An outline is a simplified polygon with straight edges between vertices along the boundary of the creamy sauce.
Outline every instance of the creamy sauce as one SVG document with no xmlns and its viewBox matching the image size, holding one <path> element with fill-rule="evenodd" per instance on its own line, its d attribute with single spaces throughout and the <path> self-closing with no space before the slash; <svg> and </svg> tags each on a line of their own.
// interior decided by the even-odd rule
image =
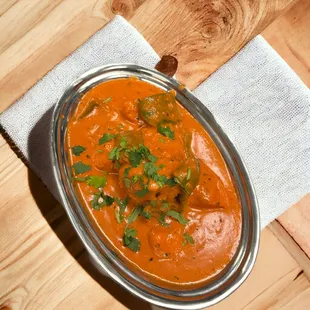
<svg viewBox="0 0 310 310">
<path fill-rule="evenodd" d="M 77 191 L 82 198 L 84 206 L 90 213 L 102 232 L 110 241 L 118 253 L 140 269 L 145 274 L 171 285 L 192 285 L 203 282 L 223 270 L 233 257 L 239 242 L 241 227 L 241 207 L 235 187 L 222 156 L 207 133 L 188 111 L 177 103 L 177 111 L 173 110 L 168 116 L 175 120 L 169 123 L 165 121 L 156 126 L 147 123 L 147 117 L 153 117 L 152 111 L 141 111 L 142 103 L 137 100 L 163 93 L 161 89 L 133 78 L 105 82 L 95 87 L 85 94 L 78 105 L 75 115 L 69 123 L 67 141 L 69 148 L 81 146 L 85 149 L 81 152 L 70 152 L 71 164 L 81 163 L 90 169 L 78 175 L 75 170 L 76 177 L 84 179 L 75 181 Z M 120 148 L 118 137 L 125 133 L 130 132 L 142 138 L 143 144 L 155 158 L 148 159 L 142 158 L 138 167 L 132 167 L 126 147 L 120 151 L 120 160 L 110 159 L 114 148 Z M 178 168 L 187 164 L 187 174 L 185 180 L 188 190 L 177 183 L 172 186 L 159 183 L 150 177 L 145 177 L 146 162 L 150 167 L 157 166 L 157 174 L 165 176 L 167 180 L 176 180 Z M 95 194 L 101 191 L 105 195 L 114 199 L 110 206 L 101 206 L 94 210 L 91 205 Z M 128 239 L 136 238 L 140 245 L 138 251 L 136 241 L 132 244 L 134 251 L 124 243 L 124 233 L 126 226 L 136 231 L 136 235 Z M 97 188 L 86 179 L 90 176 L 105 177 L 107 181 L 105 187 Z M 128 203 L 123 214 L 124 220 L 119 224 L 116 214 L 121 210 L 116 198 L 124 200 L 128 197 Z M 127 225 L 128 217 L 136 207 L 142 205 L 136 220 Z M 182 216 L 186 223 L 182 223 L 172 216 L 167 215 L 168 210 L 173 210 Z M 143 185 L 141 180 L 149 180 L 142 197 L 136 195 Z M 126 178 L 133 182 L 134 177 L 141 178 L 128 188 L 123 179 Z M 104 136 L 112 139 L 101 144 L 98 142 Z M 162 133 L 158 126 L 162 126 L 166 135 Z M 192 175 L 198 173 L 197 181 Z M 102 196 L 97 204 L 103 200 Z"/>
</svg>

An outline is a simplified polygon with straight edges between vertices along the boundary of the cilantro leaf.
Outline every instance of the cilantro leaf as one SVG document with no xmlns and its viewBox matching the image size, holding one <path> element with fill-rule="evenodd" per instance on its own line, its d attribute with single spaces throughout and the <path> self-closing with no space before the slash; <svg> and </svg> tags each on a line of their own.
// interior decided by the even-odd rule
<svg viewBox="0 0 310 310">
<path fill-rule="evenodd" d="M 185 225 L 188 223 L 188 220 L 184 218 L 182 214 L 174 210 L 168 210 L 166 214 L 167 215 L 177 220 L 180 224 Z"/>
<path fill-rule="evenodd" d="M 118 209 L 115 209 L 115 213 L 116 217 L 118 223 L 121 223 L 123 221 L 124 217 L 124 213 L 129 201 L 129 197 L 128 196 L 123 200 L 122 200 L 119 198 L 115 198 L 116 201 L 119 207 L 119 211 Z"/>
<path fill-rule="evenodd" d="M 135 252 L 138 252 L 140 249 L 140 242 L 138 238 L 134 238 L 137 234 L 137 230 L 136 230 L 133 228 L 127 228 L 126 230 L 125 228 L 123 239 L 124 245 L 130 249 Z"/>
<path fill-rule="evenodd" d="M 162 206 L 160 206 L 164 209 L 167 209 L 169 207 L 169 203 L 166 201 L 162 201 Z"/>
<path fill-rule="evenodd" d="M 152 162 L 156 162 L 157 161 L 157 157 L 151 154 L 149 149 L 144 145 L 143 144 L 139 144 L 138 152 L 146 159 Z"/>
<path fill-rule="evenodd" d="M 112 97 L 107 97 L 109 98 L 105 99 L 103 103 L 105 103 L 105 104 L 111 101 L 112 99 Z"/>
<path fill-rule="evenodd" d="M 188 168 L 187 177 L 186 176 L 186 181 L 190 180 L 191 176 L 191 168 Z"/>
<path fill-rule="evenodd" d="M 90 204 L 93 209 L 98 211 L 99 210 L 103 207 L 105 206 L 109 206 L 113 204 L 114 200 L 115 199 L 107 195 L 104 195 L 103 192 L 100 191 L 100 192 L 94 194 L 93 199 L 94 200 L 91 200 Z"/>
<path fill-rule="evenodd" d="M 168 137 L 169 139 L 173 139 L 175 138 L 174 131 L 171 130 L 169 126 L 164 127 L 160 124 L 158 124 L 157 128 L 158 132 L 164 136 Z"/>
<path fill-rule="evenodd" d="M 184 182 L 182 182 L 176 177 L 174 177 L 174 181 L 181 186 L 182 189 L 188 194 L 189 194 L 188 190 L 186 188 L 185 184 L 182 183 Z"/>
<path fill-rule="evenodd" d="M 149 219 L 151 219 L 152 216 L 151 213 L 143 210 L 141 214 L 144 218 Z"/>
<path fill-rule="evenodd" d="M 72 149 L 72 153 L 76 156 L 80 156 L 81 152 L 82 154 L 86 149 L 85 147 L 78 145 L 71 148 Z"/>
<path fill-rule="evenodd" d="M 125 148 L 126 148 L 128 142 L 126 138 L 123 136 L 121 136 L 120 139 L 120 147 Z"/>
<path fill-rule="evenodd" d="M 131 186 L 131 180 L 128 178 L 123 178 L 123 182 L 124 182 L 126 188 L 130 188 Z"/>
<path fill-rule="evenodd" d="M 168 181 L 167 177 L 164 175 L 162 175 L 156 174 L 153 179 L 160 187 L 163 187 Z"/>
<path fill-rule="evenodd" d="M 102 195 L 104 205 L 109 206 L 113 204 L 114 200 L 114 198 L 110 196 L 106 195 Z"/>
<path fill-rule="evenodd" d="M 72 165 L 72 169 L 73 168 L 76 175 L 84 173 L 91 170 L 91 166 L 85 164 L 80 161 Z"/>
<path fill-rule="evenodd" d="M 150 153 L 147 157 L 148 160 L 154 163 L 157 162 L 158 158 L 155 156 L 151 154 Z"/>
<path fill-rule="evenodd" d="M 131 237 L 135 237 L 137 234 L 137 230 L 131 227 L 132 228 L 127 228 L 125 231 L 125 233 L 126 237 L 130 238 Z"/>
<path fill-rule="evenodd" d="M 159 169 L 154 163 L 150 162 L 146 162 L 144 165 L 144 172 L 146 175 L 147 176 L 153 179 L 154 179 L 154 178 L 157 174 L 157 172 Z"/>
<path fill-rule="evenodd" d="M 133 167 L 137 167 L 139 166 L 142 159 L 142 154 L 137 151 L 129 151 L 128 158 L 130 163 Z"/>
<path fill-rule="evenodd" d="M 151 200 L 150 203 L 151 206 L 154 207 L 156 206 L 157 202 L 156 200 Z"/>
<path fill-rule="evenodd" d="M 142 212 L 143 211 L 143 207 L 141 206 L 137 206 L 128 217 L 127 220 L 127 225 L 129 225 L 137 219 L 138 217 Z"/>
<path fill-rule="evenodd" d="M 116 137 L 116 135 L 115 134 L 105 133 L 99 140 L 99 145 L 101 145 L 105 143 L 110 141 Z"/>
<path fill-rule="evenodd" d="M 119 160 L 120 152 L 123 149 L 116 147 L 114 147 L 109 154 L 108 159 L 111 160 L 116 161 L 114 160 Z"/>
<path fill-rule="evenodd" d="M 72 180 L 78 182 L 86 182 L 87 181 L 89 177 L 88 176 L 86 177 L 73 177 Z"/>
<path fill-rule="evenodd" d="M 174 178 L 171 178 L 167 180 L 166 185 L 167 185 L 171 187 L 175 186 L 177 183 Z"/>
<path fill-rule="evenodd" d="M 161 211 L 160 216 L 158 220 L 161 225 L 165 227 L 169 227 L 169 224 L 165 222 L 165 219 L 166 215 L 163 211 L 162 213 Z"/>
<path fill-rule="evenodd" d="M 144 188 L 135 192 L 134 194 L 140 198 L 146 195 L 149 191 L 147 187 Z"/>
<path fill-rule="evenodd" d="M 132 237 L 129 244 L 126 246 L 130 249 L 135 252 L 138 252 L 140 249 L 141 244 L 139 239 Z"/>
<path fill-rule="evenodd" d="M 124 177 L 128 177 L 130 169 L 132 168 L 130 167 L 126 168 L 124 170 Z"/>
<path fill-rule="evenodd" d="M 185 241 L 181 244 L 184 245 L 187 243 L 191 244 L 192 245 L 195 243 L 193 237 L 186 233 L 183 234 L 185 240 L 183 240 Z"/>
<path fill-rule="evenodd" d="M 89 186 L 93 186 L 98 189 L 99 188 L 101 188 L 105 186 L 107 182 L 107 180 L 106 176 L 89 176 L 86 181 Z"/>
</svg>

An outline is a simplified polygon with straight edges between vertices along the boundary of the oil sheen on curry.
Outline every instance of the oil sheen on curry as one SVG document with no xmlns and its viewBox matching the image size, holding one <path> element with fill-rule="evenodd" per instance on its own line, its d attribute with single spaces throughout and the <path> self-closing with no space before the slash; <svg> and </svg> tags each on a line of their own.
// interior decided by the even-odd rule
<svg viewBox="0 0 310 310">
<path fill-rule="evenodd" d="M 241 228 L 241 208 L 237 192 L 224 160 L 210 137 L 198 121 L 176 101 L 174 92 L 166 92 L 150 84 L 133 77 L 105 82 L 88 91 L 80 101 L 68 127 L 67 138 L 73 174 L 73 182 L 83 203 L 104 235 L 108 238 L 117 253 L 125 258 L 145 275 L 168 285 L 197 285 L 220 272 L 231 260 L 239 243 Z"/>
</svg>

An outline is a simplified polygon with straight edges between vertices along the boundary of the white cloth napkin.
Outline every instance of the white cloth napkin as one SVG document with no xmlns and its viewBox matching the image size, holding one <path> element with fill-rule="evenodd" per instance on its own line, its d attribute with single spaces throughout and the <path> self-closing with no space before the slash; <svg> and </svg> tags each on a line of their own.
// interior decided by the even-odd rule
<svg viewBox="0 0 310 310">
<path fill-rule="evenodd" d="M 308 89 L 288 66 L 260 36 L 253 40 L 235 56 L 196 89 L 194 93 L 209 109 L 240 152 L 248 169 L 256 191 L 260 208 L 262 228 L 310 191 L 310 94 Z M 121 17 L 117 16 L 107 25 L 52 70 L 13 105 L 0 115 L 0 123 L 29 162 L 30 166 L 39 176 L 57 199 L 58 195 L 52 172 L 50 155 L 51 151 L 49 134 L 53 107 L 67 86 L 80 75 L 89 69 L 106 64 L 124 62 L 137 64 L 152 68 L 159 58 L 155 52 L 139 33 Z"/>
</svg>

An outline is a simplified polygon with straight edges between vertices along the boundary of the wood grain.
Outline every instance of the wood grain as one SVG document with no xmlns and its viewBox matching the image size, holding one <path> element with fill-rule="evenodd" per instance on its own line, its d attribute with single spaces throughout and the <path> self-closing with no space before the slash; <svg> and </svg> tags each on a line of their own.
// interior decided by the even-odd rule
<svg viewBox="0 0 310 310">
<path fill-rule="evenodd" d="M 198 85 L 243 47 L 247 42 L 260 32 L 275 18 L 281 14 L 293 3 L 289 0 L 277 1 L 262 0 L 258 1 L 212 1 L 198 0 L 194 1 L 156 0 L 150 0 L 140 6 L 130 21 L 144 36 L 160 55 L 171 54 L 179 60 L 179 70 L 177 76 L 179 80 L 190 88 L 194 88 Z M 167 20 L 172 21 L 167 24 Z"/>
<path fill-rule="evenodd" d="M 0 0 L 0 112 L 9 106 L 47 72 L 109 21 L 116 12 L 125 16 L 149 41 L 160 55 L 167 53 L 175 54 L 180 61 L 179 78 L 189 86 L 194 87 L 225 62 L 251 38 L 265 28 L 274 18 L 283 13 L 294 2 L 287 0 L 277 1 L 215 0 L 211 1 L 165 0 Z M 137 299 L 123 290 L 109 279 L 100 275 L 93 267 L 86 252 L 76 236 L 62 207 L 54 200 L 35 175 L 29 171 L 4 140 L 0 139 L 0 309 L 150 309 L 149 305 Z M 288 237 L 286 231 L 266 228 L 263 232 L 257 263 L 252 274 L 240 289 L 213 309 L 310 309 L 310 286 L 303 271 L 306 265 L 302 263 L 294 241 Z M 309 8 L 306 0 L 298 3 L 282 17 L 265 31 L 267 39 L 281 50 L 285 42 L 290 42 L 290 47 L 283 56 L 297 68 L 304 79 L 308 73 L 309 59 L 306 51 L 310 41 L 306 30 L 309 25 Z M 307 209 L 303 209 L 296 219 L 309 214 Z M 289 233 L 299 232 L 295 225 Z M 290 28 L 289 36 L 284 32 Z M 298 22 L 293 19 L 298 15 Z"/>
<path fill-rule="evenodd" d="M 273 23 L 263 32 L 263 36 L 286 61 L 308 87 L 310 87 L 310 30 L 310 1 L 304 0 L 300 0 L 285 14 Z M 278 218 L 279 222 L 298 244 L 308 257 L 310 257 L 310 243 L 309 239 L 310 233 L 310 194 L 309 194 Z"/>
<path fill-rule="evenodd" d="M 309 88 L 310 86 L 310 42 L 309 38 L 310 20 L 310 1 L 306 0 L 299 0 L 288 12 L 275 21 L 262 33 L 264 37 L 272 46 L 286 61 Z"/>
<path fill-rule="evenodd" d="M 7 190 L 4 197 L 4 203 L 0 209 L 1 226 L 0 231 L 0 245 L 5 251 L 0 251 L 0 310 L 4 305 L 10 309 L 78 309 L 121 309 L 125 308 L 136 309 L 150 309 L 148 305 L 140 301 L 128 294 L 106 277 L 100 275 L 91 265 L 87 254 L 73 230 L 63 209 L 54 199 L 33 173 L 29 171 L 2 138 L 0 138 L 0 163 L 3 158 L 8 158 L 5 171 L 14 171 L 13 175 L 7 179 L 6 172 L 0 170 L 0 179 L 6 178 Z M 233 305 L 231 309 L 239 309 L 251 304 L 259 296 L 264 303 L 270 302 L 273 292 L 279 293 L 289 285 L 295 288 L 296 293 L 286 300 L 290 303 L 296 296 L 304 292 L 310 286 L 295 287 L 294 280 L 301 271 L 300 267 L 297 262 L 269 229 L 265 229 L 262 234 L 261 248 L 254 270 L 242 288 L 213 309 L 227 309 L 226 305 Z M 52 292 L 54 298 L 49 298 Z"/>
</svg>

